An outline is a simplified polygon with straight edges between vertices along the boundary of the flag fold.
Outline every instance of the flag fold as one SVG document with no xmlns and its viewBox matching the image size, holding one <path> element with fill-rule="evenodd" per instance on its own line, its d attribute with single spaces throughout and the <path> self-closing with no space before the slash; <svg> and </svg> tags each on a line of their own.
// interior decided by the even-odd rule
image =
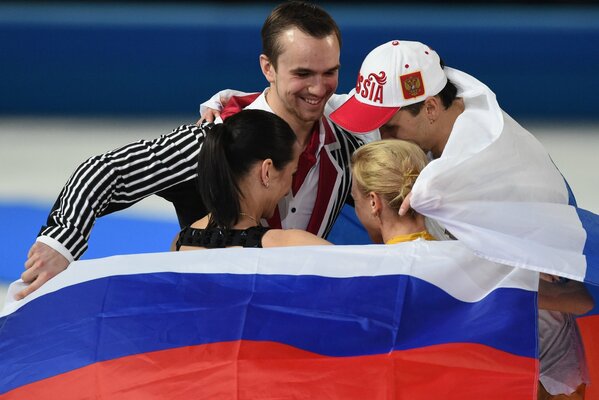
<svg viewBox="0 0 599 400">
<path fill-rule="evenodd" d="M 447 68 L 448 77 L 459 88 L 458 96 L 464 99 L 466 108 L 456 121 L 442 156 L 432 162 L 422 171 L 413 188 L 411 204 L 416 211 L 443 224 L 448 231 L 481 257 L 501 263 L 548 273 L 599 285 L 599 216 L 578 208 L 566 182 L 538 140 L 500 109 L 493 92 L 474 78 L 462 72 Z"/>
<path fill-rule="evenodd" d="M 530 399 L 536 387 L 536 293 L 538 273 L 484 261 L 457 242 L 416 242 L 387 246 L 348 246 L 264 249 L 226 249 L 124 256 L 76 262 L 25 300 L 7 303 L 0 318 L 0 399 L 35 398 L 143 398 L 279 399 L 283 398 L 356 399 L 503 398 Z"/>
</svg>

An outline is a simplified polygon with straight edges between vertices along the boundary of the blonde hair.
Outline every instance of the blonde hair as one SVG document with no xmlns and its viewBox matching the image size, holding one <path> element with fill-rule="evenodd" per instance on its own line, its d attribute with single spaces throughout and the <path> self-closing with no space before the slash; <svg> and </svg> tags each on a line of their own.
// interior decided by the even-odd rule
<svg viewBox="0 0 599 400">
<path fill-rule="evenodd" d="M 372 192 L 378 193 L 389 205 L 393 209 L 398 211 L 404 199 L 411 190 L 419 174 L 429 161 L 426 155 L 416 144 L 401 140 L 390 139 L 372 142 L 360 148 L 354 152 L 351 161 L 353 176 L 362 195 Z"/>
</svg>

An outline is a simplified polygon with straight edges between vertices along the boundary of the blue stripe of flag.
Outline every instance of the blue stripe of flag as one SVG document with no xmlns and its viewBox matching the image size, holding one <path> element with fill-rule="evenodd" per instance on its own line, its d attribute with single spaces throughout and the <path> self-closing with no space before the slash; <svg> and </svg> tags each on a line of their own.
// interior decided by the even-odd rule
<svg viewBox="0 0 599 400">
<path fill-rule="evenodd" d="M 0 392 L 97 362 L 135 354 L 179 347 L 238 340 L 274 341 L 319 354 L 331 356 L 354 356 L 387 353 L 393 351 L 446 343 L 463 342 L 479 343 L 521 356 L 535 357 L 535 315 L 536 293 L 518 289 L 498 289 L 478 303 L 462 302 L 423 280 L 403 275 L 347 278 L 331 278 L 314 276 L 207 274 L 154 273 L 103 278 L 71 286 L 38 298 L 0 320 Z"/>
</svg>

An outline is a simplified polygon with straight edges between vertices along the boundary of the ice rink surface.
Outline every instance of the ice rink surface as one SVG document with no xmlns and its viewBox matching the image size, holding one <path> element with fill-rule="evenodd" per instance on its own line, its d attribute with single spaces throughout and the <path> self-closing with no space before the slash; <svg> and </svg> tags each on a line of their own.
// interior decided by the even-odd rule
<svg viewBox="0 0 599 400">
<path fill-rule="evenodd" d="M 0 118 L 0 208 L 8 204 L 20 204 L 49 210 L 59 191 L 77 165 L 89 157 L 140 139 L 151 139 L 168 132 L 179 125 L 194 122 L 193 116 L 187 120 L 183 118 L 159 119 L 27 118 Z M 580 207 L 599 213 L 599 124 L 518 121 L 542 142 L 558 167 L 571 185 Z M 154 196 L 143 201 L 121 214 L 144 219 L 175 222 L 176 218 L 172 207 L 164 200 Z M 7 235 L 19 235 L 19 232 L 0 229 L 2 254 L 21 263 L 25 260 L 26 254 L 16 254 L 7 247 Z M 37 232 L 44 221 L 40 220 L 33 226 L 22 226 L 30 232 Z M 2 226 L 20 226 L 19 221 L 3 221 Z M 34 235 L 22 239 L 32 243 Z M 6 257 L 2 262 L 1 268 L 6 268 Z M 0 293 L 0 299 L 4 299 L 4 295 Z"/>
</svg>

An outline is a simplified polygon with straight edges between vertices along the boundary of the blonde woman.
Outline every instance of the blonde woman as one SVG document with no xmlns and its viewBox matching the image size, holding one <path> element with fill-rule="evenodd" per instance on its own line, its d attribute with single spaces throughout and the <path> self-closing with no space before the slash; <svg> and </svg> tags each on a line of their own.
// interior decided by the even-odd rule
<svg viewBox="0 0 599 400">
<path fill-rule="evenodd" d="M 364 226 L 373 242 L 391 244 L 418 239 L 434 240 L 433 236 L 428 232 L 425 222 L 425 217 L 412 210 L 403 216 L 399 216 L 399 209 L 404 199 L 411 190 L 414 183 L 419 174 L 429 161 L 426 155 L 417 145 L 410 142 L 399 140 L 383 140 L 370 143 L 358 149 L 352 156 L 352 188 L 351 193 L 355 203 L 355 209 L 359 220 Z"/>
<path fill-rule="evenodd" d="M 434 239 L 426 229 L 425 218 L 413 210 L 403 216 L 399 216 L 399 208 L 410 191 L 417 177 L 428 162 L 426 155 L 419 147 L 412 143 L 398 140 L 384 140 L 365 145 L 355 152 L 352 159 L 352 172 L 353 178 L 352 195 L 355 202 L 356 214 L 374 242 L 392 244 L 419 239 L 430 240 Z M 574 317 L 587 312 L 595 306 L 592 298 L 582 283 L 542 274 L 539 287 L 538 300 L 539 304 L 540 374 L 538 400 L 580 400 L 584 398 L 585 387 L 588 382 L 583 346 Z"/>
</svg>

